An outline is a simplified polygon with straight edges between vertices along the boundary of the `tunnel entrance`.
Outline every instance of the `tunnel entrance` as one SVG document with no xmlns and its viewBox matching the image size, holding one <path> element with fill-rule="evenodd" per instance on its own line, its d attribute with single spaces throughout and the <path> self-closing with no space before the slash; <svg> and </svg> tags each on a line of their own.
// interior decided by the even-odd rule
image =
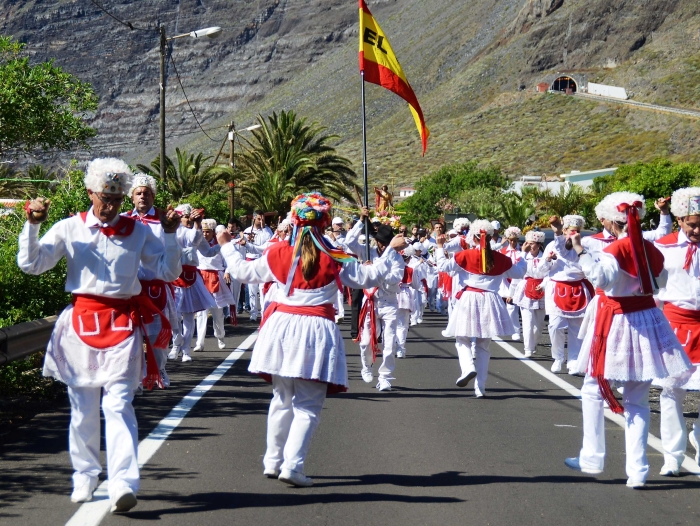
<svg viewBox="0 0 700 526">
<path fill-rule="evenodd" d="M 563 76 L 559 77 L 552 83 L 551 90 L 569 93 L 573 93 L 577 92 L 577 86 L 576 82 L 572 77 Z"/>
</svg>

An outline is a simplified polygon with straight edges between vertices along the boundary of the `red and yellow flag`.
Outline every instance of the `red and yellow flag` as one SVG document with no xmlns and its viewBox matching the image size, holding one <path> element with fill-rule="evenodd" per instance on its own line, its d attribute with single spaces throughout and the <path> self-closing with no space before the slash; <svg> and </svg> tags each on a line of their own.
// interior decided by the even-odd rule
<svg viewBox="0 0 700 526">
<path fill-rule="evenodd" d="M 408 102 L 422 141 L 423 155 L 425 154 L 429 132 L 426 126 L 423 114 L 415 94 L 407 80 L 401 67 L 384 33 L 369 10 L 364 0 L 359 0 L 359 15 L 360 21 L 359 44 L 359 55 L 360 71 L 364 73 L 364 79 L 368 81 L 382 86 L 398 95 Z"/>
</svg>

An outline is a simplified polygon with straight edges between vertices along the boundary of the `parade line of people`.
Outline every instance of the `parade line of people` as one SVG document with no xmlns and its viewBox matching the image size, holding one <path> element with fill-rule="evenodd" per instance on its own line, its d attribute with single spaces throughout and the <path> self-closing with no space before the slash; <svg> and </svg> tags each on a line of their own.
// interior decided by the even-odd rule
<svg viewBox="0 0 700 526">
<path fill-rule="evenodd" d="M 605 460 L 604 407 L 624 415 L 627 487 L 643 488 L 648 474 L 649 390 L 653 384 L 661 389 L 661 437 L 665 456 L 660 475 L 678 476 L 689 439 L 700 461 L 700 420 L 687 435 L 682 405 L 687 390 L 700 390 L 700 208 L 700 188 L 683 188 L 655 204 L 662 216 L 657 230 L 644 232 L 640 223 L 646 212 L 643 196 L 627 192 L 610 193 L 595 209 L 603 231 L 583 238 L 584 218 L 577 215 L 549 218 L 554 240 L 545 245 L 545 233 L 533 229 L 524 234 L 512 225 L 502 232 L 498 221 L 457 219 L 448 233 L 440 222 L 430 231 L 402 226 L 396 236 L 390 226 L 372 222 L 366 207 L 355 224 L 331 217 L 332 202 L 317 193 L 301 194 L 292 201 L 288 216 L 271 231 L 262 213 L 255 213 L 252 226 L 243 231 L 234 217 L 224 227 L 187 204 L 155 209 L 156 180 L 145 174 L 133 174 L 126 162 L 106 157 L 88 163 L 84 181 L 92 207 L 54 224 L 39 238 L 41 223 L 47 219 L 50 201 L 38 197 L 25 206 L 27 221 L 20 235 L 17 262 L 23 272 L 38 275 L 54 267 L 64 257 L 67 263 L 66 289 L 73 301 L 59 316 L 45 357 L 44 374 L 66 383 L 70 403 L 69 452 L 74 471 L 72 502 L 91 501 L 100 473 L 100 402 L 104 413 L 109 494 L 114 514 L 134 508 L 139 485 L 137 420 L 132 402 L 137 391 L 168 387 L 167 360 L 193 361 L 193 353 L 203 350 L 209 313 L 218 347 L 224 349 L 224 319 L 234 324 L 245 303 L 249 306 L 251 321 L 261 323 L 248 370 L 272 384 L 263 474 L 294 486 L 312 486 L 303 466 L 328 393 L 345 392 L 349 386 L 344 342 L 337 322 L 346 318 L 344 302 L 350 300 L 351 336 L 359 344 L 362 380 L 388 392 L 401 373 L 396 361 L 412 353 L 405 343 L 411 326 L 421 323 L 426 308 L 448 315 L 443 337 L 454 338 L 459 367 L 455 385 L 465 388 L 472 384 L 476 398 L 487 396 L 491 339 L 498 337 L 523 338 L 525 358 L 534 355 L 547 317 L 553 363 L 551 370 L 584 377 L 582 392 L 583 438 L 579 455 L 564 460 L 567 467 L 587 474 L 602 474 Z M 130 213 L 118 213 L 126 196 L 134 203 Z M 679 229 L 672 233 L 672 213 Z"/>
</svg>

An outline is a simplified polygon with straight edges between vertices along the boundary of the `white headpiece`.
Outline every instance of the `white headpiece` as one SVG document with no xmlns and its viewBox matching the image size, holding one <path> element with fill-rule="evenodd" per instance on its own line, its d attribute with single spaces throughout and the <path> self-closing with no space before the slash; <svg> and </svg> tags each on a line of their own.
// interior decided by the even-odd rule
<svg viewBox="0 0 700 526">
<path fill-rule="evenodd" d="M 540 231 L 531 230 L 526 233 L 525 238 L 527 242 L 533 242 L 543 244 L 545 240 L 545 233 Z"/>
<path fill-rule="evenodd" d="M 290 227 L 292 225 L 291 221 L 285 218 L 284 220 L 280 221 L 277 227 L 277 231 L 283 231 Z"/>
<path fill-rule="evenodd" d="M 131 187 L 128 195 L 133 195 L 133 193 L 137 188 L 142 187 L 148 187 L 152 191 L 154 196 L 156 195 L 157 191 L 157 184 L 155 178 L 151 176 L 141 173 L 136 173 L 133 178 Z"/>
<path fill-rule="evenodd" d="M 227 228 L 223 225 L 217 225 L 215 229 L 215 234 L 217 235 L 224 231 Z"/>
<path fill-rule="evenodd" d="M 449 237 L 455 237 L 459 235 L 459 231 L 455 229 L 452 229 L 448 231 L 447 234 Z"/>
<path fill-rule="evenodd" d="M 403 256 L 406 257 L 410 257 L 415 256 L 415 251 L 412 245 L 408 245 L 403 251 Z"/>
<path fill-rule="evenodd" d="M 98 158 L 88 163 L 85 174 L 84 181 L 86 189 L 96 192 L 111 194 L 117 194 L 126 195 L 131 187 L 131 182 L 132 172 L 128 165 L 122 160 L 114 158 Z"/>
<path fill-rule="evenodd" d="M 482 230 L 486 232 L 486 234 L 492 236 L 495 230 L 493 223 L 486 220 L 481 219 L 477 219 L 471 223 L 470 228 L 470 232 L 474 235 L 478 235 Z M 497 223 L 496 221 L 493 222 Z"/>
<path fill-rule="evenodd" d="M 670 208 L 672 214 L 678 218 L 694 215 L 700 215 L 700 187 L 690 187 L 676 190 L 672 195 Z"/>
<path fill-rule="evenodd" d="M 600 222 L 604 219 L 609 220 L 609 211 L 606 205 L 605 198 L 596 205 L 595 210 L 596 217 Z"/>
<path fill-rule="evenodd" d="M 332 224 L 344 224 L 344 222 L 342 218 L 340 217 L 334 217 L 332 221 Z"/>
<path fill-rule="evenodd" d="M 213 231 L 215 230 L 217 225 L 217 221 L 214 219 L 203 219 L 201 223 L 202 229 L 203 230 L 209 230 Z"/>
<path fill-rule="evenodd" d="M 582 216 L 578 215 L 567 215 L 562 218 L 563 228 L 576 227 L 574 228 L 583 229 L 585 225 L 585 220 Z"/>
<path fill-rule="evenodd" d="M 504 232 L 503 236 L 507 239 L 515 238 L 519 238 L 522 234 L 522 232 L 519 227 L 513 226 L 509 226 Z"/>
<path fill-rule="evenodd" d="M 424 246 L 419 242 L 415 242 L 412 246 L 415 251 L 424 251 Z"/>
<path fill-rule="evenodd" d="M 627 222 L 627 214 L 618 210 L 618 206 L 623 203 L 631 205 L 636 202 L 642 202 L 642 207 L 638 211 L 640 220 L 644 217 L 646 212 L 644 204 L 644 197 L 639 194 L 628 192 L 616 192 L 606 196 L 599 205 L 602 209 L 605 219 L 618 222 L 625 223 Z"/>
<path fill-rule="evenodd" d="M 491 222 L 491 224 L 493 227 L 494 231 L 497 230 L 501 231 L 500 230 L 501 226 L 499 221 L 495 220 Z"/>
<path fill-rule="evenodd" d="M 460 232 L 471 225 L 469 224 L 471 223 L 469 219 L 464 217 L 459 217 L 461 218 L 456 218 L 453 222 L 453 227 L 456 231 Z"/>
<path fill-rule="evenodd" d="M 180 215 L 191 215 L 192 211 L 192 208 L 190 204 L 180 204 L 175 208 L 175 212 L 176 212 Z"/>
</svg>

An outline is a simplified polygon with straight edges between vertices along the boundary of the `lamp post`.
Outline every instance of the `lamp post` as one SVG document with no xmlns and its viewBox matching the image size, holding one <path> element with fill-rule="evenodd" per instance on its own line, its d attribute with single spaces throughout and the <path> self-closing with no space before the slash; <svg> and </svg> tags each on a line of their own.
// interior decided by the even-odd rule
<svg viewBox="0 0 700 526">
<path fill-rule="evenodd" d="M 166 176 L 165 156 L 165 95 L 166 91 L 165 68 L 165 62 L 167 43 L 173 40 L 186 37 L 199 38 L 203 37 L 214 38 L 218 36 L 222 31 L 221 27 L 211 27 L 190 32 L 170 37 L 166 37 L 165 26 L 161 24 L 160 28 L 160 174 L 161 180 L 165 180 Z"/>
<path fill-rule="evenodd" d="M 235 145 L 235 136 L 239 134 L 235 129 L 235 123 L 232 121 L 229 127 L 228 138 L 230 144 L 229 159 L 229 163 L 232 170 L 232 180 L 230 184 L 230 217 L 233 217 L 235 212 L 235 203 L 234 199 L 235 195 L 235 157 L 234 153 Z M 256 124 L 239 131 L 250 131 L 261 128 L 261 124 Z"/>
</svg>

